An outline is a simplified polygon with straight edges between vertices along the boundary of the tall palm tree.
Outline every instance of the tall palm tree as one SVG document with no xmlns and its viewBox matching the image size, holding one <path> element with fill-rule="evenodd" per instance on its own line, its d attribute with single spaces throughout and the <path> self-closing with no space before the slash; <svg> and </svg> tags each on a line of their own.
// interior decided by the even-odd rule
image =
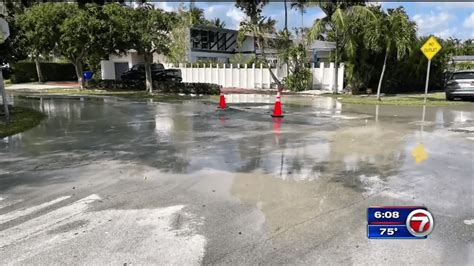
<svg viewBox="0 0 474 266">
<path fill-rule="evenodd" d="M 300 11 L 301 17 L 301 31 L 303 31 L 304 25 L 304 14 L 306 11 L 306 7 L 308 4 L 308 0 L 293 0 L 290 6 L 292 8 L 290 9 L 295 9 Z"/>
<path fill-rule="evenodd" d="M 221 29 L 225 27 L 226 25 L 225 21 L 224 21 L 219 18 L 215 18 L 215 19 L 211 21 L 211 24 L 216 27 L 218 28 L 222 28 Z"/>
<path fill-rule="evenodd" d="M 259 15 L 257 19 L 257 23 L 255 23 L 249 18 L 241 22 L 239 33 L 239 39 L 244 38 L 247 34 L 253 36 L 258 49 L 260 50 L 260 55 L 265 63 L 266 62 L 269 71 L 272 78 L 278 86 L 279 88 L 283 87 L 281 82 L 272 71 L 270 64 L 266 56 L 265 48 L 269 46 L 269 42 L 274 41 L 268 37 L 274 35 L 276 32 L 275 26 L 276 22 L 274 19 L 266 17 Z"/>
<path fill-rule="evenodd" d="M 284 31 L 288 31 L 288 23 L 287 8 L 287 0 L 284 0 Z"/>
<path fill-rule="evenodd" d="M 377 19 L 370 24 L 366 35 L 367 45 L 375 50 L 384 50 L 384 60 L 377 90 L 377 99 L 380 100 L 380 94 L 384 75 L 386 70 L 387 60 L 391 53 L 396 53 L 397 60 L 399 60 L 412 51 L 412 47 L 416 40 L 416 23 L 410 20 L 403 7 L 400 7 L 395 9 L 389 9 L 387 14 L 382 11 L 378 13 Z"/>
<path fill-rule="evenodd" d="M 239 9 L 244 12 L 247 17 L 248 20 L 245 22 L 241 22 L 241 27 L 243 23 L 249 24 L 253 24 L 254 26 L 258 24 L 263 16 L 261 14 L 265 5 L 268 4 L 269 0 L 255 0 L 251 1 L 245 0 L 236 0 L 235 5 Z M 255 44 L 254 46 L 254 53 L 255 57 L 257 57 L 256 48 Z M 256 42 L 257 41 L 254 36 L 254 42 Z"/>
<path fill-rule="evenodd" d="M 356 1 L 352 2 L 348 1 L 317 1 L 315 2 L 309 2 L 310 5 L 317 5 L 327 15 L 320 19 L 316 19 L 309 31 L 307 38 L 309 42 L 318 39 L 334 41 L 335 43 L 335 62 L 334 89 L 333 87 L 334 93 L 337 93 L 338 81 L 338 69 L 342 50 L 345 49 L 348 54 L 355 54 L 357 45 L 355 38 L 357 36 L 352 34 L 353 27 L 351 27 L 351 21 L 363 18 L 371 20 L 375 20 L 375 16 L 370 8 L 366 7 L 363 1 Z"/>
</svg>

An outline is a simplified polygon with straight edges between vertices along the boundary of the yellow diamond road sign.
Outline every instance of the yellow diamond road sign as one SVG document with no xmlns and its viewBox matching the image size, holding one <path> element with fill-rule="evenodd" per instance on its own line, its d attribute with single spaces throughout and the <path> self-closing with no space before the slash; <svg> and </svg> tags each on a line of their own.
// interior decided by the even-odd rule
<svg viewBox="0 0 474 266">
<path fill-rule="evenodd" d="M 442 47 L 439 43 L 435 37 L 431 36 L 425 43 L 421 48 L 421 50 L 426 57 L 430 60 L 440 51 Z"/>
</svg>

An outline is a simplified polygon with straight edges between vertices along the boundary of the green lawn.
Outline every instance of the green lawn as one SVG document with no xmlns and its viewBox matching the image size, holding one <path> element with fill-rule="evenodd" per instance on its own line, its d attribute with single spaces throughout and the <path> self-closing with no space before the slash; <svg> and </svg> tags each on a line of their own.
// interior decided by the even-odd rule
<svg viewBox="0 0 474 266">
<path fill-rule="evenodd" d="M 36 126 L 45 118 L 45 115 L 35 110 L 27 108 L 21 107 L 14 107 L 10 108 L 10 118 L 7 124 L 3 111 L 3 105 L 0 105 L 0 138 L 1 138 L 19 133 Z"/>
<path fill-rule="evenodd" d="M 189 96 L 182 96 L 171 94 L 156 93 L 151 95 L 145 91 L 121 90 L 95 90 L 85 89 L 81 90 L 77 89 L 60 88 L 56 89 L 50 89 L 43 92 L 48 94 L 71 95 L 85 95 L 108 96 L 114 96 L 126 98 L 137 99 L 170 100 L 179 100 L 196 98 Z M 324 94 L 321 96 L 326 96 L 336 98 L 342 103 L 351 104 L 380 105 L 397 105 L 420 106 L 424 105 L 424 94 L 411 94 L 392 96 L 383 96 L 379 102 L 374 95 L 353 95 L 331 94 Z M 426 106 L 444 106 L 468 104 L 470 102 L 460 101 L 447 101 L 445 98 L 445 94 L 441 92 L 428 94 Z M 218 100 L 218 96 L 210 96 L 210 100 Z"/>
<path fill-rule="evenodd" d="M 379 105 L 408 105 L 415 106 L 424 105 L 424 95 L 422 94 L 398 95 L 396 96 L 386 96 L 382 97 L 380 101 L 376 99 L 376 96 L 350 95 L 342 95 L 327 94 L 323 95 L 337 98 L 341 103 L 352 104 Z M 469 102 L 461 101 L 447 101 L 445 98 L 445 94 L 441 92 L 437 93 L 432 93 L 428 94 L 426 106 L 441 106 L 454 105 L 469 104 Z"/>
</svg>

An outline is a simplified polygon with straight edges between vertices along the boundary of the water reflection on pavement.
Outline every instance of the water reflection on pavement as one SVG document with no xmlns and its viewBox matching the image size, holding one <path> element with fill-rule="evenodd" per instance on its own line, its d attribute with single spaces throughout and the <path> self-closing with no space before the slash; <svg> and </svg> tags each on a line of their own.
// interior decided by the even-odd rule
<svg viewBox="0 0 474 266">
<path fill-rule="evenodd" d="M 342 105 L 334 99 L 322 97 L 284 97 L 285 118 L 276 121 L 269 116 L 272 100 L 266 96 L 247 96 L 228 96 L 231 109 L 218 112 L 213 103 L 203 100 L 176 102 L 136 102 L 110 98 L 46 99 L 36 100 L 14 99 L 15 104 L 32 107 L 47 113 L 48 119 L 35 128 L 0 141 L 0 197 L 24 202 L 0 210 L 2 214 L 43 201 L 51 195 L 63 196 L 73 194 L 80 197 L 95 193 L 101 197 L 101 205 L 91 205 L 94 210 L 155 208 L 182 205 L 188 214 L 184 215 L 196 234 L 206 238 L 201 242 L 203 252 L 189 258 L 204 263 L 413 263 L 466 263 L 472 260 L 472 226 L 464 223 L 473 219 L 473 132 L 457 129 L 474 127 L 474 111 L 472 105 L 453 107 L 415 107 Z M 366 237 L 366 208 L 371 205 L 426 205 L 438 221 L 434 232 L 427 241 L 369 241 Z M 428 160 L 417 164 L 410 153 L 420 142 L 426 150 Z M 27 219 L 20 217 L 16 222 L 0 225 L 0 230 L 17 226 Z M 37 258 L 54 260 L 54 254 L 38 254 Z M 13 247 L 20 244 L 13 242 L 6 245 Z M 406 254 L 403 259 L 392 254 Z M 15 252 L 10 249 L 7 254 L 14 256 Z M 138 262 L 154 262 L 135 258 Z"/>
</svg>

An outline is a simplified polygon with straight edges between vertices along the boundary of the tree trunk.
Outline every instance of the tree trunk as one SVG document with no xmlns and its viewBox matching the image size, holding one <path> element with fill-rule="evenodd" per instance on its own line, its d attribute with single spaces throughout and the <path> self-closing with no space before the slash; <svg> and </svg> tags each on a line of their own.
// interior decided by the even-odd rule
<svg viewBox="0 0 474 266">
<path fill-rule="evenodd" d="M 145 69 L 146 85 L 146 89 L 151 95 L 153 92 L 153 88 L 152 77 L 151 68 L 152 54 L 148 53 L 147 52 L 144 56 L 145 62 Z"/>
<path fill-rule="evenodd" d="M 334 94 L 337 94 L 338 92 L 338 57 L 338 49 L 339 43 L 337 37 L 337 30 L 336 33 L 336 41 L 335 58 L 335 63 L 334 68 L 335 66 L 334 75 L 334 86 L 333 90 Z"/>
<path fill-rule="evenodd" d="M 261 55 L 263 59 L 266 63 L 269 70 L 269 72 L 273 80 L 274 80 L 276 84 L 277 82 L 278 90 L 281 90 L 282 84 L 281 82 L 276 76 L 273 72 L 271 68 L 271 66 L 268 61 L 265 54 L 264 49 L 263 43 L 258 42 L 260 43 L 258 43 L 261 53 Z"/>
<path fill-rule="evenodd" d="M 284 3 L 284 13 L 285 17 L 284 24 L 284 28 L 285 38 L 289 38 L 288 29 L 288 23 L 287 6 L 287 0 L 285 0 Z M 284 63 L 285 63 L 287 67 L 286 68 L 286 76 L 288 76 L 289 75 L 288 68 L 289 63 L 287 58 L 286 58 Z M 285 41 L 287 41 L 286 39 Z"/>
<path fill-rule="evenodd" d="M 81 60 L 76 60 L 74 63 L 76 73 L 78 82 L 80 86 L 80 89 L 83 89 L 85 84 L 84 82 L 83 73 L 83 65 Z"/>
<path fill-rule="evenodd" d="M 385 56 L 382 70 L 378 85 L 377 92 L 377 99 L 380 100 L 380 95 L 382 83 L 384 75 L 385 70 L 386 68 L 386 64 L 388 56 L 388 51 L 386 51 L 385 54 Z"/>
<path fill-rule="evenodd" d="M 39 82 L 43 82 L 45 81 L 43 76 L 39 60 L 38 56 L 36 56 L 34 60 L 36 68 L 38 79 Z"/>
<path fill-rule="evenodd" d="M 284 23 L 284 30 L 285 32 L 288 31 L 288 25 L 287 21 L 288 23 L 287 10 L 287 0 L 284 0 L 284 16 L 285 14 L 284 20 L 285 18 Z"/>
<path fill-rule="evenodd" d="M 301 13 L 301 30 L 302 42 L 304 39 L 304 8 L 302 7 L 300 11 Z"/>
</svg>

